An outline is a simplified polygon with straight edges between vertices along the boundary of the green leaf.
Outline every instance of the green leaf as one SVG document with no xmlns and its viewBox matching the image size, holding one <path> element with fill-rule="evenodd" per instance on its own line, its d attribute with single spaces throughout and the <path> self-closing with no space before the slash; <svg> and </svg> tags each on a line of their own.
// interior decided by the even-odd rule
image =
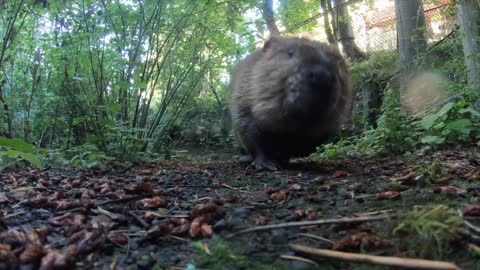
<svg viewBox="0 0 480 270">
<path fill-rule="evenodd" d="M 0 136 L 0 146 L 6 147 L 10 149 L 17 150 L 23 152 L 30 153 L 35 151 L 35 147 L 27 143 L 21 139 L 16 138 L 14 139 L 10 139 Z"/>
<path fill-rule="evenodd" d="M 422 136 L 421 142 L 425 144 L 432 144 L 432 143 L 436 144 L 440 144 L 444 142 L 445 140 L 445 138 L 437 136 L 434 136 L 428 135 L 423 137 Z"/>
<path fill-rule="evenodd" d="M 458 131 L 464 133 L 469 133 L 471 130 L 470 125 L 471 127 L 472 123 L 470 120 L 466 119 L 460 119 L 451 122 L 447 124 L 446 128 L 449 129 Z"/>
<path fill-rule="evenodd" d="M 464 113 L 468 112 L 472 114 L 473 116 L 480 117 L 480 112 L 478 112 L 478 111 L 471 108 L 465 108 L 467 109 L 463 109 L 459 110 L 460 113 Z"/>
<path fill-rule="evenodd" d="M 421 125 L 424 129 L 428 130 L 429 129 L 434 125 L 436 120 L 438 119 L 438 115 L 436 114 L 432 114 L 425 116 L 421 121 Z"/>
<path fill-rule="evenodd" d="M 42 164 L 40 160 L 34 155 L 30 153 L 28 153 L 12 150 L 7 150 L 9 151 L 5 152 L 6 155 L 11 158 L 21 158 L 29 162 L 38 167 L 42 167 Z"/>
<path fill-rule="evenodd" d="M 26 153 L 20 152 L 20 157 L 38 167 L 42 167 L 42 162 L 34 155 L 30 153 Z"/>
<path fill-rule="evenodd" d="M 439 110 L 439 112 L 437 113 L 439 117 L 440 117 L 446 114 L 454 107 L 455 103 L 454 102 L 450 102 L 446 104 Z"/>
<path fill-rule="evenodd" d="M 469 60 L 476 58 L 478 55 L 478 53 L 474 52 L 476 53 L 469 54 L 466 58 Z"/>
</svg>

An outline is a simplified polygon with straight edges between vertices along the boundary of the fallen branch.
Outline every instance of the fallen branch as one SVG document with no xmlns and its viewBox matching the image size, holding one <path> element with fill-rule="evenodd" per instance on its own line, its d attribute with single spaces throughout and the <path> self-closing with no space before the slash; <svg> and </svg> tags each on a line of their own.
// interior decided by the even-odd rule
<svg viewBox="0 0 480 270">
<path fill-rule="evenodd" d="M 290 248 L 297 252 L 318 256 L 336 259 L 344 261 L 353 262 L 368 263 L 372 264 L 413 269 L 425 269 L 448 270 L 457 270 L 461 269 L 457 265 L 448 262 L 419 259 L 395 257 L 391 256 L 380 256 L 361 254 L 342 252 L 324 249 L 318 249 L 296 244 L 289 244 Z"/>
<path fill-rule="evenodd" d="M 318 240 L 324 243 L 326 243 L 330 245 L 331 246 L 335 245 L 335 242 L 334 242 L 329 239 L 325 238 L 321 236 L 305 233 L 301 233 L 297 236 L 301 236 L 309 238 Z"/>
<path fill-rule="evenodd" d="M 311 260 L 304 258 L 295 256 L 285 255 L 281 255 L 280 258 L 291 260 L 295 260 L 300 261 L 314 265 L 316 267 L 318 267 L 318 264 L 315 262 Z"/>
<path fill-rule="evenodd" d="M 257 231 L 277 229 L 291 227 L 297 227 L 315 225 L 343 224 L 346 223 L 356 223 L 372 221 L 377 221 L 392 218 L 392 215 L 379 215 L 381 216 L 365 217 L 351 218 L 329 219 L 324 219 L 312 221 L 308 221 L 292 222 L 276 224 L 261 226 L 256 227 L 242 230 L 239 231 L 226 236 L 227 239 L 237 236 L 241 234 Z"/>
</svg>

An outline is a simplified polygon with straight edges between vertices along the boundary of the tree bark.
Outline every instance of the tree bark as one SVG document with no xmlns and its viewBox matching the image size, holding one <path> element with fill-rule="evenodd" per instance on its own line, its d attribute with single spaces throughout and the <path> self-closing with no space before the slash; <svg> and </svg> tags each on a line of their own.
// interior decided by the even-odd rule
<svg viewBox="0 0 480 270">
<path fill-rule="evenodd" d="M 402 88 L 404 86 L 410 74 L 414 74 L 417 68 L 415 61 L 418 57 L 420 55 L 426 52 L 427 43 L 425 31 L 425 19 L 422 1 L 420 0 L 411 0 L 407 1 L 403 0 L 395 0 L 396 19 L 397 39 L 400 58 L 400 63 L 402 71 L 401 81 L 400 82 Z"/>
<path fill-rule="evenodd" d="M 344 0 L 335 0 L 335 6 L 337 10 L 337 16 L 339 17 L 338 24 L 338 28 L 339 40 L 343 46 L 343 50 L 346 56 L 350 59 L 356 61 L 360 60 L 365 59 L 365 55 L 356 44 L 348 11 L 348 6 Z"/>
<path fill-rule="evenodd" d="M 329 18 L 329 14 L 327 6 L 327 0 L 322 0 L 320 1 L 323 14 L 324 22 L 325 32 L 327 36 L 327 39 L 330 45 L 332 45 L 336 47 L 338 46 L 336 38 L 333 33 L 331 25 Z"/>
<path fill-rule="evenodd" d="M 465 63 L 467 67 L 468 84 L 473 85 L 480 83 L 480 12 L 480 3 L 476 0 L 461 0 L 458 5 L 458 17 L 461 31 L 463 34 L 463 46 Z"/>
<path fill-rule="evenodd" d="M 280 36 L 280 32 L 275 22 L 275 19 L 273 9 L 273 0 L 264 0 L 264 4 L 262 12 L 268 29 L 270 34 L 270 36 Z"/>
</svg>

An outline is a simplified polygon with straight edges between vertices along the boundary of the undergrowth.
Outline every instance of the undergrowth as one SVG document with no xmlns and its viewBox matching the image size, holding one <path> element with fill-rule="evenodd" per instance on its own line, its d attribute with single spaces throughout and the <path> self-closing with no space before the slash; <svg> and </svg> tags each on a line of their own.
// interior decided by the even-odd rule
<svg viewBox="0 0 480 270">
<path fill-rule="evenodd" d="M 421 115 L 415 115 L 409 112 L 401 102 L 394 77 L 397 67 L 397 55 L 393 52 L 383 52 L 372 54 L 367 61 L 353 64 L 351 68 L 354 84 L 357 88 L 366 82 L 375 85 L 372 94 L 381 95 L 382 100 L 378 115 L 373 123 L 367 123 L 368 119 L 361 118 L 361 112 L 355 112 L 355 107 L 350 125 L 357 127 L 363 127 L 363 133 L 347 138 L 341 138 L 336 141 L 322 145 L 310 156 L 314 160 L 325 158 L 336 158 L 360 156 L 370 156 L 380 154 L 409 154 L 420 148 L 434 149 L 446 145 L 480 145 L 480 113 L 477 106 L 479 97 L 477 89 L 467 85 L 461 38 L 452 38 L 432 47 L 424 58 L 421 64 L 423 70 L 435 70 L 436 76 L 449 79 L 444 90 L 446 95 L 452 97 L 442 103 L 436 104 Z M 356 103 L 359 104 L 358 96 Z"/>
<path fill-rule="evenodd" d="M 389 233 L 391 238 L 397 243 L 397 246 L 401 252 L 405 252 L 410 257 L 415 257 L 441 259 L 452 252 L 452 243 L 461 239 L 467 232 L 466 227 L 461 217 L 458 215 L 456 210 L 444 205 L 436 205 L 416 208 L 402 216 Z"/>
</svg>

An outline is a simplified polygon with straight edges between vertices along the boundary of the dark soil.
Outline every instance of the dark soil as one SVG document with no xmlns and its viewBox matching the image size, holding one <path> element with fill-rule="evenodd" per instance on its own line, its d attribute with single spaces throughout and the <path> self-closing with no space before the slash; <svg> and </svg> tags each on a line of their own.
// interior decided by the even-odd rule
<svg viewBox="0 0 480 270">
<path fill-rule="evenodd" d="M 408 254 L 394 243 L 384 238 L 394 220 L 385 220 L 360 223 L 293 227 L 247 233 L 228 238 L 232 233 L 242 229 L 269 224 L 347 217 L 366 217 L 384 213 L 401 214 L 421 205 L 442 204 L 458 209 L 477 204 L 480 194 L 480 158 L 478 148 L 468 149 L 453 149 L 409 156 L 381 157 L 341 160 L 310 161 L 305 159 L 294 160 L 286 170 L 275 172 L 256 172 L 251 168 L 233 161 L 230 154 L 203 154 L 195 158 L 137 164 L 127 167 L 120 164 L 109 164 L 88 170 L 67 168 L 6 172 L 0 175 L 0 269 L 185 269 L 189 263 L 192 269 L 228 269 L 249 269 L 238 265 L 232 256 L 227 262 L 199 263 L 208 252 L 213 253 L 218 242 L 225 243 L 230 251 L 242 255 L 259 265 L 259 269 L 370 269 L 374 266 L 326 260 L 310 257 L 317 265 L 295 259 L 280 258 L 281 255 L 304 256 L 293 252 L 287 244 L 297 243 L 314 247 L 332 249 L 332 244 L 310 237 L 314 235 L 324 237 L 335 243 L 334 250 L 381 255 L 400 256 Z M 454 250 L 443 258 L 465 269 L 478 269 L 474 256 L 466 253 L 459 255 Z M 191 245 L 196 241 L 203 244 L 205 255 Z M 466 239 L 451 244 L 467 246 Z"/>
</svg>

